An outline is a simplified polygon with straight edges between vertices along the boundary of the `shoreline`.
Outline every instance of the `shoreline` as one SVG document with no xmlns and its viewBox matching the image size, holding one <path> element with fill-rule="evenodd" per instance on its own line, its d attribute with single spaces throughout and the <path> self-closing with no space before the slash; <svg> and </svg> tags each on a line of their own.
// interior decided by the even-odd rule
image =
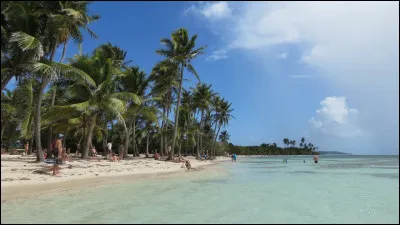
<svg viewBox="0 0 400 225">
<path fill-rule="evenodd" d="M 42 163 L 32 163 L 32 157 L 26 157 L 2 155 L 1 168 L 1 201 L 2 203 L 14 200 L 29 198 L 39 196 L 44 193 L 48 194 L 55 193 L 59 191 L 67 191 L 106 185 L 112 182 L 137 182 L 146 179 L 164 179 L 173 176 L 181 176 L 190 172 L 197 172 L 216 164 L 231 160 L 227 157 L 218 157 L 213 161 L 201 161 L 197 160 L 193 157 L 186 157 L 192 163 L 193 170 L 188 170 L 181 167 L 182 163 L 177 163 L 166 161 L 157 161 L 151 158 L 134 158 L 117 162 L 110 162 L 105 160 L 97 161 L 76 160 L 63 166 L 61 170 L 62 177 L 55 177 L 48 174 L 38 174 L 34 172 L 44 167 L 50 167 Z"/>
</svg>

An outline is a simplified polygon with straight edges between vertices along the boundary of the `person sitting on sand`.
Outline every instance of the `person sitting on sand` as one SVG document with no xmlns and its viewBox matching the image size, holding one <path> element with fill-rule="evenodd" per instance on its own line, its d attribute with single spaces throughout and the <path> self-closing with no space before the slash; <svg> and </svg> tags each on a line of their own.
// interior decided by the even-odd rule
<svg viewBox="0 0 400 225">
<path fill-rule="evenodd" d="M 185 160 L 184 164 L 187 170 L 188 169 L 192 169 L 191 164 L 189 160 Z"/>
<path fill-rule="evenodd" d="M 97 152 L 95 147 L 93 145 L 92 150 L 92 157 L 97 157 Z"/>
<path fill-rule="evenodd" d="M 154 159 L 157 160 L 161 159 L 160 158 L 160 157 L 159 153 L 155 153 L 154 155 Z"/>
<path fill-rule="evenodd" d="M 176 157 L 174 161 L 178 163 L 181 162 L 185 162 L 186 160 L 180 155 L 177 157 Z"/>
<path fill-rule="evenodd" d="M 119 161 L 117 156 L 113 153 L 109 155 L 108 159 L 113 162 Z"/>
<path fill-rule="evenodd" d="M 29 150 L 29 142 L 26 142 L 25 147 L 25 155 L 27 155 Z"/>
</svg>

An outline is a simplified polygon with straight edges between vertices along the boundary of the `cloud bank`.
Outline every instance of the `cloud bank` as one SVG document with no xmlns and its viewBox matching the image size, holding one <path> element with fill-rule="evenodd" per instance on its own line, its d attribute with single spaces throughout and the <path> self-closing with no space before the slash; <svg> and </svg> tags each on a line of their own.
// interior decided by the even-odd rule
<svg viewBox="0 0 400 225">
<path fill-rule="evenodd" d="M 224 39 L 228 41 L 226 46 L 219 46 L 225 50 L 225 57 L 228 52 L 240 50 L 248 53 L 256 59 L 260 59 L 271 54 L 281 60 L 286 57 L 270 50 L 277 46 L 288 45 L 300 46 L 303 51 L 298 61 L 315 70 L 317 75 L 323 76 L 332 85 L 339 95 L 346 96 L 358 110 L 347 107 L 346 99 L 339 97 L 329 97 L 321 102 L 322 107 L 311 121 L 312 129 L 325 135 L 329 135 L 341 138 L 352 138 L 352 142 L 366 142 L 362 133 L 372 134 L 368 137 L 368 148 L 387 153 L 398 153 L 399 137 L 399 2 L 380 2 L 243 2 L 239 3 L 229 2 L 206 3 L 200 6 L 192 6 L 210 23 L 214 23 L 217 18 L 219 23 L 212 28 L 219 29 Z M 347 114 L 345 126 L 332 116 L 338 112 Z M 356 117 L 359 124 L 363 124 L 364 130 L 359 130 L 349 122 Z M 315 138 L 323 138 L 315 134 Z M 358 115 L 362 111 L 362 116 Z"/>
</svg>

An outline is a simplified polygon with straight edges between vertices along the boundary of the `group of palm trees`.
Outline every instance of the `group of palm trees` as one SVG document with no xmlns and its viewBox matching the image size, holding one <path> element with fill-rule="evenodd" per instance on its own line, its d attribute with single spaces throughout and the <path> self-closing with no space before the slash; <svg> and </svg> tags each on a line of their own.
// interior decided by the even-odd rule
<svg viewBox="0 0 400 225">
<path fill-rule="evenodd" d="M 300 141 L 299 147 L 301 148 L 310 149 L 314 151 L 318 149 L 318 147 L 314 147 L 314 144 L 310 143 L 305 143 L 305 139 L 303 136 Z M 283 142 L 287 149 L 289 147 L 294 148 L 296 145 L 296 141 L 294 140 L 290 140 L 289 138 L 285 138 L 284 137 Z"/>
<path fill-rule="evenodd" d="M 196 47 L 197 35 L 189 36 L 187 30 L 182 28 L 173 32 L 170 38 L 161 38 L 162 47 L 155 52 L 166 58 L 157 63 L 148 75 L 137 66 L 131 66 L 130 61 L 126 59 L 126 51 L 115 45 L 108 43 L 99 46 L 90 54 L 79 54 L 70 59 L 68 64 L 64 63 L 68 40 L 73 40 L 80 46 L 83 41 L 83 31 L 88 32 L 92 38 L 97 38 L 96 34 L 88 28 L 89 23 L 98 20 L 100 16 L 87 14 L 89 2 L 81 1 L 2 1 L 1 40 L 1 135 L 2 145 L 9 145 L 19 140 L 31 143 L 37 154 L 37 161 L 43 161 L 42 143 L 50 150 L 52 141 L 58 133 L 63 133 L 68 143 L 73 143 L 81 147 L 81 158 L 87 158 L 91 146 L 100 143 L 104 150 L 110 140 L 118 149 L 121 157 L 127 157 L 129 150 L 135 157 L 144 152 L 148 157 L 150 152 L 158 151 L 163 156 L 173 160 L 175 154 L 193 154 L 198 157 L 207 150 L 212 157 L 222 153 L 216 150 L 223 143 L 227 143 L 229 136 L 226 130 L 220 133 L 220 129 L 226 126 L 232 117 L 231 103 L 225 100 L 208 85 L 201 82 L 192 62 L 198 56 L 204 53 L 205 47 Z M 183 87 L 186 71 L 194 75 L 198 81 L 196 86 L 187 89 Z M 13 92 L 5 88 L 13 76 L 19 81 Z M 55 63 L 55 53 L 60 46 L 63 50 L 60 61 Z M 218 136 L 221 142 L 216 145 Z M 169 119 L 173 113 L 174 120 Z"/>
</svg>

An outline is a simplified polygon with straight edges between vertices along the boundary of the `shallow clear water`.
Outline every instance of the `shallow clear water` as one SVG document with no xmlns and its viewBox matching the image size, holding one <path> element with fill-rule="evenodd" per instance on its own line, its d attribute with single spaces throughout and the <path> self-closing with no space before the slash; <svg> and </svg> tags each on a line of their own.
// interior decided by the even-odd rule
<svg viewBox="0 0 400 225">
<path fill-rule="evenodd" d="M 226 162 L 199 172 L 189 172 L 182 176 L 172 176 L 167 178 L 118 183 L 111 185 L 24 200 L 1 203 L 1 223 L 399 223 L 399 156 L 321 156 L 319 164 L 313 164 L 311 156 L 289 156 L 287 165 L 282 163 L 283 157 L 274 157 L 252 158 L 240 157 L 236 163 Z"/>
</svg>

